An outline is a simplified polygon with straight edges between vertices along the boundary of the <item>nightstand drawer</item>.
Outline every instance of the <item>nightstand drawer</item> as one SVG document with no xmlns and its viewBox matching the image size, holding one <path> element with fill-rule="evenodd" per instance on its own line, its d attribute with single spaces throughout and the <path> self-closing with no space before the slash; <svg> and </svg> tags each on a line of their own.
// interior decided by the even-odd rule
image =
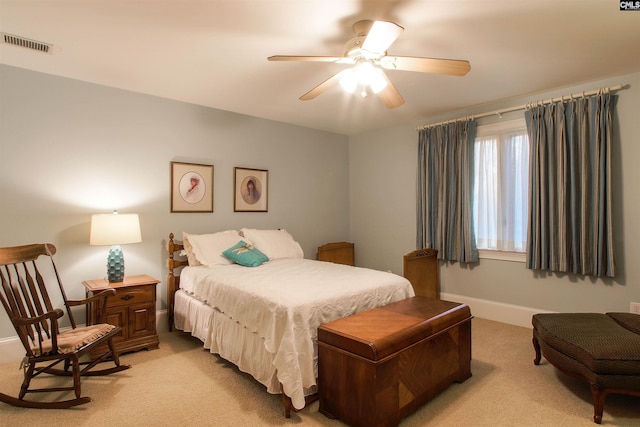
<svg viewBox="0 0 640 427">
<path fill-rule="evenodd" d="M 123 290 L 118 290 L 115 295 L 107 299 L 107 308 L 125 305 L 131 305 L 148 302 L 153 302 L 155 295 L 155 285 L 144 287 L 139 287 L 135 289 Z"/>
</svg>

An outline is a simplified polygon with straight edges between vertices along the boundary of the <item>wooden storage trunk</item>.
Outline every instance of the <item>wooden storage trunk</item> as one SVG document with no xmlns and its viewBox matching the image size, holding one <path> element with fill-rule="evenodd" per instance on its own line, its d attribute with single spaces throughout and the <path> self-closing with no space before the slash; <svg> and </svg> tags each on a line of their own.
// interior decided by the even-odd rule
<svg viewBox="0 0 640 427">
<path fill-rule="evenodd" d="M 470 377 L 471 345 L 471 313 L 468 305 L 418 296 L 320 325 L 318 333 L 319 376 L 318 380 L 320 412 L 331 418 L 337 418 L 352 426 L 395 426 L 404 418 L 454 382 L 461 382 Z"/>
</svg>

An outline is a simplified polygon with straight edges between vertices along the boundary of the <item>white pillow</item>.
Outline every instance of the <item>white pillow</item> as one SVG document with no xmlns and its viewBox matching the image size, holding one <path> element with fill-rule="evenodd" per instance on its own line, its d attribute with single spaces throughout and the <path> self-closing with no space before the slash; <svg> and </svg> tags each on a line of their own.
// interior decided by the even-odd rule
<svg viewBox="0 0 640 427">
<path fill-rule="evenodd" d="M 304 254 L 302 249 L 298 242 L 285 230 L 281 229 L 275 230 L 262 230 L 242 228 L 241 233 L 244 237 L 251 241 L 252 245 L 265 254 L 270 260 L 282 258 L 303 258 Z"/>
<path fill-rule="evenodd" d="M 189 264 L 193 266 L 202 264 L 207 266 L 232 264 L 234 262 L 223 255 L 223 251 L 238 243 L 242 238 L 237 230 L 227 230 L 225 231 L 208 234 L 193 234 L 183 233 L 183 242 L 185 249 L 190 245 L 192 254 L 192 258 L 188 256 Z"/>
<path fill-rule="evenodd" d="M 193 252 L 193 249 L 188 237 L 189 235 L 183 232 L 183 245 L 184 249 L 181 251 L 180 255 L 186 255 L 187 257 L 189 266 L 198 266 L 202 265 L 198 260 Z"/>
</svg>

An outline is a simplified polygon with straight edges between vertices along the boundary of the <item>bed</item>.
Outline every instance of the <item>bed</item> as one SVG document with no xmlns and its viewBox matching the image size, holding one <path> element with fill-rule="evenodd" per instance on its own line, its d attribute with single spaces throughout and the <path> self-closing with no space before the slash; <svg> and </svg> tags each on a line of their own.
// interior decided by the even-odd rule
<svg viewBox="0 0 640 427">
<path fill-rule="evenodd" d="M 175 241 L 173 233 L 169 235 L 167 297 L 169 327 L 189 333 L 201 340 L 205 348 L 229 361 L 264 385 L 269 393 L 282 394 L 285 416 L 289 418 L 291 410 L 300 410 L 317 396 L 317 328 L 321 324 L 362 311 L 414 296 L 413 286 L 406 278 L 391 273 L 329 262 L 306 259 L 300 246 L 286 230 L 261 230 L 245 228 L 206 234 L 183 234 L 182 243 Z"/>
</svg>

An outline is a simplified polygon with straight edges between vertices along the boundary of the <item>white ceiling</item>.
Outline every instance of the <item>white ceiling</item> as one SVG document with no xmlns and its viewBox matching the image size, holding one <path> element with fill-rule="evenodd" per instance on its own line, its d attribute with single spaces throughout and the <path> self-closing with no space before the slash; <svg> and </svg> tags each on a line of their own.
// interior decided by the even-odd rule
<svg viewBox="0 0 640 427">
<path fill-rule="evenodd" d="M 0 63 L 104 85 L 348 135 L 397 124 L 417 124 L 435 115 L 494 101 L 640 71 L 640 11 L 619 11 L 619 0 L 425 0 L 365 1 L 343 0 L 225 0 L 202 1 L 104 0 L 0 0 L 0 31 L 55 45 L 51 55 L 0 43 Z M 389 49 L 390 55 L 419 56 L 469 60 L 472 69 L 464 78 L 402 71 L 386 71 L 407 103 L 396 109 L 386 109 L 378 98 L 344 94 L 338 85 L 309 102 L 297 98 L 344 67 L 334 63 L 268 62 L 266 57 L 277 54 L 341 56 L 345 42 L 353 36 L 351 25 L 361 19 L 392 20 L 406 29 Z"/>
</svg>

